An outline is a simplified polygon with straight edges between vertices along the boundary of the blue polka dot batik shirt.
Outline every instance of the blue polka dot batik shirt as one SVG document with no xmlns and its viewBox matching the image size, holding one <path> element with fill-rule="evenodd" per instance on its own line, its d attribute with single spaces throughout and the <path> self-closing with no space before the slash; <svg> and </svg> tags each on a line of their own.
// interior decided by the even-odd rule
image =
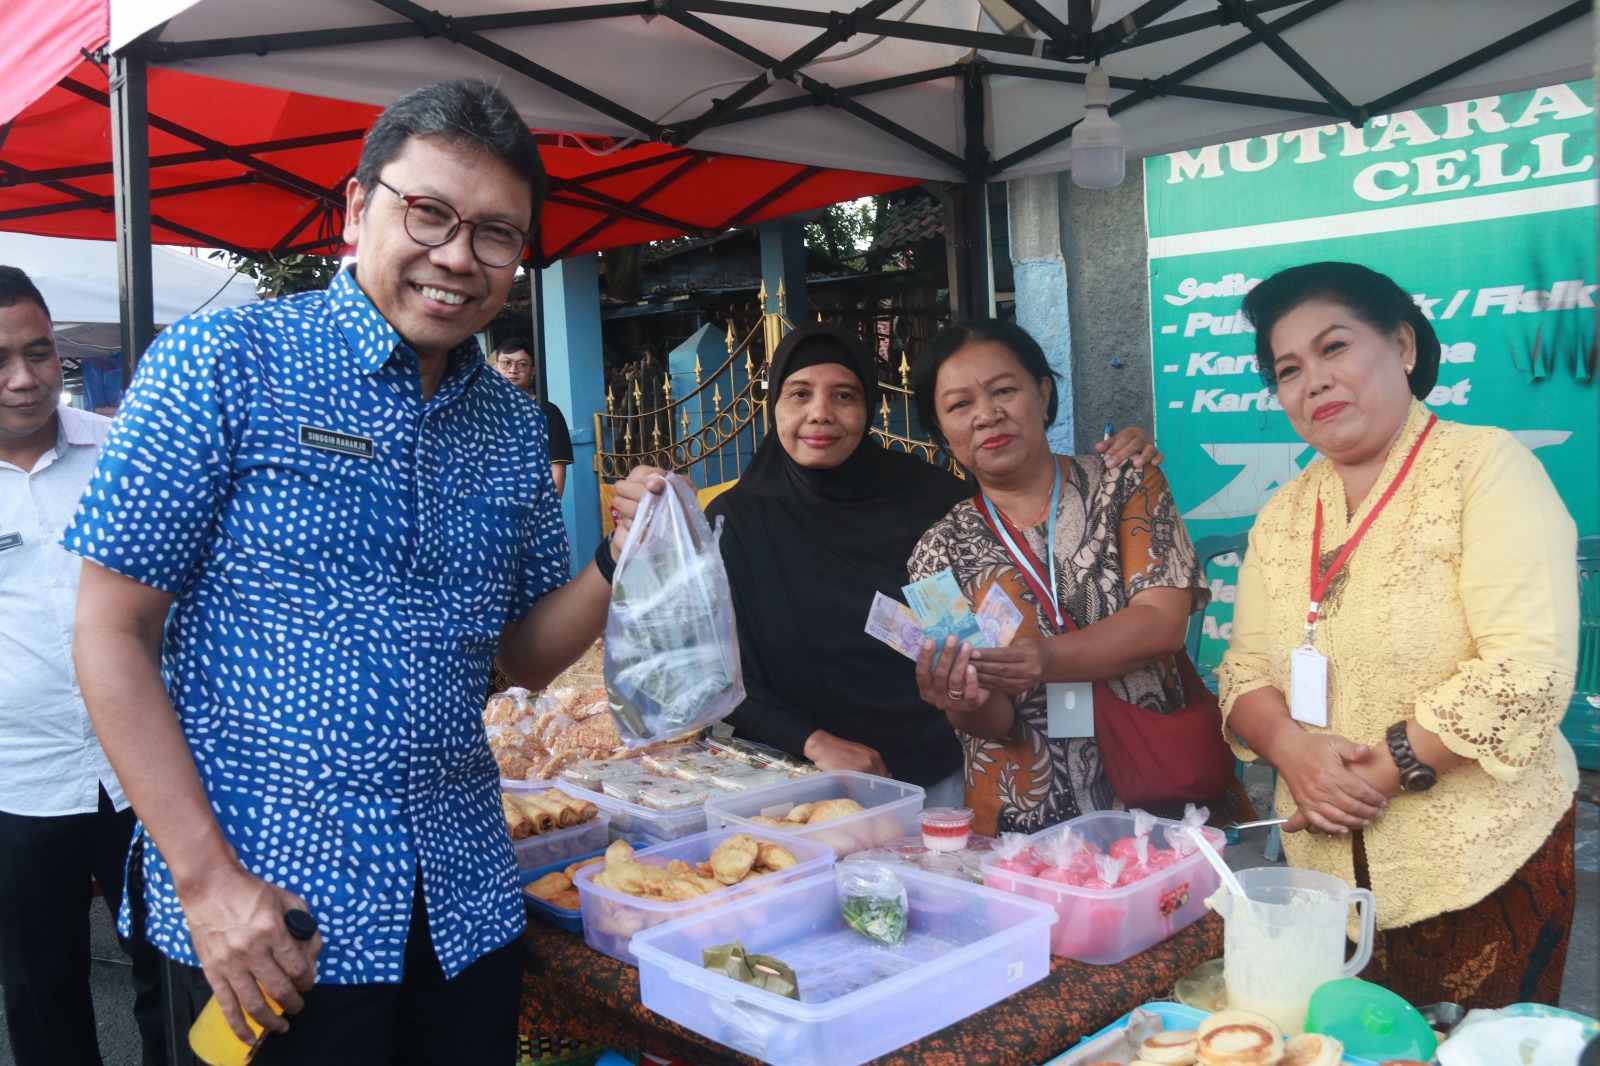
<svg viewBox="0 0 1600 1066">
<path fill-rule="evenodd" d="M 525 919 L 480 710 L 500 630 L 568 576 L 568 552 L 549 465 L 546 425 L 536 403 L 485 366 L 475 340 L 453 351 L 441 387 L 423 399 L 418 360 L 345 271 L 325 291 L 192 316 L 168 328 L 145 355 L 64 543 L 69 550 L 176 598 L 161 648 L 164 676 L 217 818 L 246 869 L 307 898 L 325 936 L 318 981 L 339 984 L 399 981 L 418 871 L 435 949 L 447 977 L 520 934 Z M 169 871 L 149 840 L 144 843 L 149 939 L 176 961 L 198 966 Z"/>
</svg>

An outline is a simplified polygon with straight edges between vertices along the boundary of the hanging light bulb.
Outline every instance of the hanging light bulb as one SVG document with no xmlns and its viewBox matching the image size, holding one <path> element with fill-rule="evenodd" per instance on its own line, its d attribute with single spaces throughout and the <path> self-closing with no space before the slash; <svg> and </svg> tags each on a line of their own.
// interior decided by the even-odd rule
<svg viewBox="0 0 1600 1066">
<path fill-rule="evenodd" d="M 1074 130 L 1071 140 L 1071 174 L 1073 182 L 1080 187 L 1096 189 L 1114 187 L 1123 181 L 1125 169 L 1125 147 L 1122 126 L 1109 116 L 1109 78 L 1098 64 L 1085 77 L 1085 114 Z"/>
</svg>

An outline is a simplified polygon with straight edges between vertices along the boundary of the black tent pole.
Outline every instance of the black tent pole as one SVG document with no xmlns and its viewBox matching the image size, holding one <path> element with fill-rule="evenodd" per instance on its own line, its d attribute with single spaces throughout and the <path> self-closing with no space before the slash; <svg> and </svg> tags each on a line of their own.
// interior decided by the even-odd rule
<svg viewBox="0 0 1600 1066">
<path fill-rule="evenodd" d="M 954 241 L 955 276 L 950 279 L 952 309 L 955 318 L 985 318 L 990 312 L 987 184 L 988 153 L 985 143 L 983 81 L 985 70 L 982 60 L 973 60 L 964 72 L 963 91 L 966 179 L 963 184 L 952 188 L 951 218 Z"/>
<path fill-rule="evenodd" d="M 110 82 L 114 199 L 116 226 L 123 386 L 130 384 L 136 362 L 153 339 L 152 240 L 146 46 L 141 38 L 111 56 Z"/>
</svg>

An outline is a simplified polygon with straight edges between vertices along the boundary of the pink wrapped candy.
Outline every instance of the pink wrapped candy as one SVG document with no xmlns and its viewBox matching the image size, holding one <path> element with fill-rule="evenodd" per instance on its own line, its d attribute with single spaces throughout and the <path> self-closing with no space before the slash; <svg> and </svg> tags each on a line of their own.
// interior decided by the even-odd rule
<svg viewBox="0 0 1600 1066">
<path fill-rule="evenodd" d="M 1131 836 L 1124 836 L 1113 842 L 1109 849 L 1108 854 L 1113 857 L 1132 861 L 1137 858 L 1136 838 Z"/>
<path fill-rule="evenodd" d="M 1137 881 L 1148 876 L 1154 871 L 1151 866 L 1134 862 L 1124 868 L 1116 883 L 1120 887 Z"/>
</svg>

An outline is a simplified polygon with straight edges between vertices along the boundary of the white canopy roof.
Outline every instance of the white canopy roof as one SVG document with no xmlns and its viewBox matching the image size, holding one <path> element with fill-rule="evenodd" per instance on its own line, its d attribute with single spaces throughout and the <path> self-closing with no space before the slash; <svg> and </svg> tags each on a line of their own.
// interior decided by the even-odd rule
<svg viewBox="0 0 1600 1066">
<path fill-rule="evenodd" d="M 426 82 L 472 74 L 501 84 L 534 128 L 686 143 L 696 149 L 939 180 L 1000 179 L 1067 167 L 1069 127 L 1083 114 L 1082 74 L 1097 54 L 1112 77 L 1112 109 L 1125 128 L 1130 155 L 1139 156 L 1587 77 L 1594 57 L 1592 19 L 1586 0 L 1096 0 L 956 0 L 861 0 L 853 12 L 838 0 L 664 0 L 602 4 L 586 0 L 310 0 L 111 0 L 111 47 L 118 48 L 157 26 L 152 62 L 213 76 L 381 105 Z M 987 153 L 969 152 L 969 101 Z"/>
<path fill-rule="evenodd" d="M 120 347 L 119 326 L 120 318 L 116 248 L 114 242 L 76 240 L 0 232 L 0 263 L 22 268 L 39 288 L 48 305 L 58 334 L 77 345 L 113 351 Z M 154 322 L 163 326 L 199 309 L 241 305 L 256 300 L 254 281 L 222 265 L 168 246 L 153 246 Z M 77 354 L 64 347 L 63 354 Z"/>
</svg>

